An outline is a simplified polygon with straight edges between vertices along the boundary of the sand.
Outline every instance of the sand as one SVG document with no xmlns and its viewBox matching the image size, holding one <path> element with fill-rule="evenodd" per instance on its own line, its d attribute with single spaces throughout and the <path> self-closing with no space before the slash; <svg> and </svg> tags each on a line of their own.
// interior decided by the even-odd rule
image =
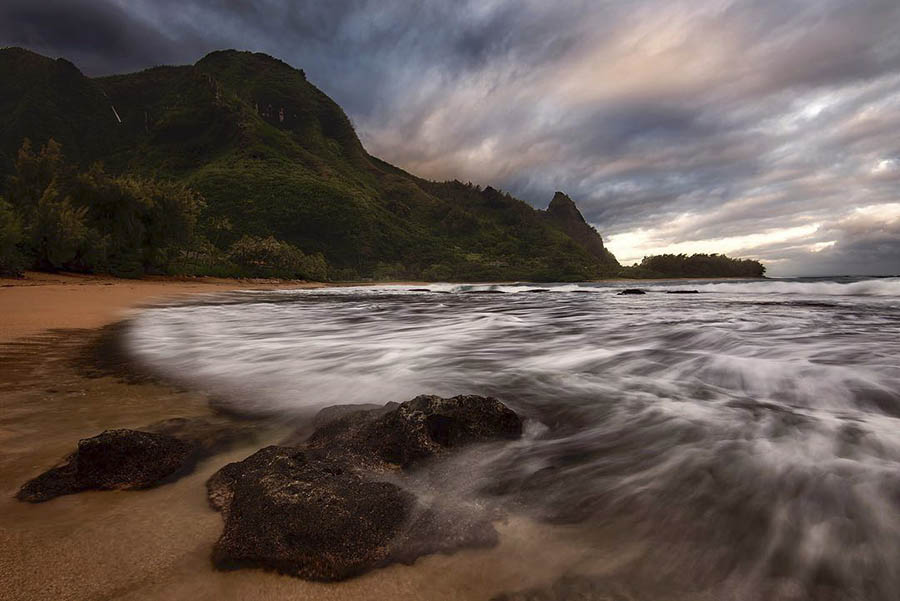
<svg viewBox="0 0 900 601">
<path fill-rule="evenodd" d="M 259 570 L 220 573 L 210 567 L 210 552 L 222 529 L 221 516 L 206 505 L 204 482 L 214 471 L 255 451 L 261 443 L 206 459 L 190 477 L 146 491 L 86 492 L 32 505 L 12 499 L 21 484 L 60 461 L 81 439 L 111 428 L 136 428 L 168 417 L 209 415 L 211 411 L 204 391 L 182 391 L 158 382 L 127 383 L 111 375 L 85 373 L 79 362 L 101 335 L 97 328 L 117 321 L 145 304 L 187 295 L 250 288 L 314 287 L 319 284 L 228 280 L 123 280 L 84 276 L 30 274 L 26 280 L 0 280 L 0 600 L 75 599 L 274 599 L 487 599 L 500 592 L 547 583 L 574 564 L 585 551 L 574 548 L 565 531 L 517 518 L 498 524 L 502 544 L 494 549 L 424 557 L 411 566 L 390 566 L 341 584 L 312 583 Z M 621 547 L 608 552 L 621 557 Z M 528 558 L 544 557 L 538 565 Z M 272 443 L 283 434 L 272 433 Z"/>
<path fill-rule="evenodd" d="M 24 279 L 0 279 L 0 343 L 38 334 L 50 330 L 65 328 L 97 328 L 121 319 L 138 306 L 193 294 L 222 292 L 230 290 L 259 289 L 313 288 L 325 286 L 321 283 L 268 280 L 245 280 L 214 278 L 151 278 L 139 280 L 129 280 L 98 276 L 66 274 L 46 274 L 29 272 Z"/>
</svg>

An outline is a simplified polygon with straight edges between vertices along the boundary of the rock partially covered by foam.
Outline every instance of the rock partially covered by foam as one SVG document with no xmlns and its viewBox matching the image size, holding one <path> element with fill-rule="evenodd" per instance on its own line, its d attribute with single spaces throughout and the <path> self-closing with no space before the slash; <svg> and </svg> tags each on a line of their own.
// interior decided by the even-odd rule
<svg viewBox="0 0 900 601">
<path fill-rule="evenodd" d="M 213 564 L 220 569 L 261 567 L 312 580 L 341 580 L 393 562 L 410 563 L 422 555 L 496 545 L 498 537 L 487 513 L 478 505 L 446 501 L 439 495 L 425 503 L 403 487 L 410 477 L 402 471 L 414 463 L 471 443 L 513 439 L 522 434 L 521 418 L 496 399 L 464 395 L 448 399 L 423 395 L 398 406 L 374 409 L 332 411 L 335 419 L 320 426 L 302 447 L 271 446 L 240 462 L 229 464 L 211 477 L 207 484 L 209 503 L 224 514 L 225 528 L 213 551 Z"/>
<path fill-rule="evenodd" d="M 447 398 L 430 395 L 421 395 L 386 413 L 364 411 L 351 413 L 321 427 L 309 438 L 308 447 L 322 450 L 330 455 L 354 457 L 366 463 L 382 462 L 403 467 L 407 467 L 418 461 L 432 457 L 467 444 L 520 438 L 522 431 L 522 422 L 518 415 L 497 399 L 473 395 L 463 395 Z"/>
<path fill-rule="evenodd" d="M 224 513 L 225 530 L 213 549 L 213 562 L 217 568 L 264 567 L 311 580 L 339 580 L 352 576 L 386 560 L 390 553 L 390 542 L 399 535 L 415 504 L 414 495 L 391 483 L 369 480 L 334 462 L 314 460 L 295 448 L 272 446 L 261 450 L 243 461 L 230 464 L 215 474 L 207 484 L 210 503 Z"/>
</svg>

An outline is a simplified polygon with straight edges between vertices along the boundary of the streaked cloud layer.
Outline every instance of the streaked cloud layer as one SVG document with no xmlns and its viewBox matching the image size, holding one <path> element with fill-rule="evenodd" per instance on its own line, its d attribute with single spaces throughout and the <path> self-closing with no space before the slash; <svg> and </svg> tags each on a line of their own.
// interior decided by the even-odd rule
<svg viewBox="0 0 900 601">
<path fill-rule="evenodd" d="M 698 1 L 660 0 L 559 2 L 498 0 L 462 2 L 374 0 L 316 1 L 70 0 L 7 0 L 0 8 L 0 44 L 23 45 L 46 54 L 67 56 L 90 75 L 126 71 L 162 63 L 189 63 L 215 48 L 234 47 L 268 52 L 306 70 L 309 78 L 346 108 L 370 152 L 431 179 L 459 178 L 502 187 L 542 208 L 558 188 L 571 195 L 624 263 L 648 253 L 714 251 L 764 259 L 773 274 L 854 273 L 900 273 L 900 4 L 895 0 L 820 0 Z"/>
</svg>

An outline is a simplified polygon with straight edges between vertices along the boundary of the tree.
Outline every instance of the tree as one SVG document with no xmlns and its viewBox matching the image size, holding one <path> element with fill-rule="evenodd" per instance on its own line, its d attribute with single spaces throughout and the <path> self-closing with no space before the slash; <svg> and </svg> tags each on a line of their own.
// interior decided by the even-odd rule
<svg viewBox="0 0 900 601">
<path fill-rule="evenodd" d="M 60 145 L 51 139 L 37 154 L 33 151 L 30 141 L 26 139 L 18 153 L 15 175 L 9 179 L 10 199 L 15 218 L 22 226 L 26 252 L 37 269 L 107 272 L 123 277 L 137 277 L 148 272 L 167 273 L 186 248 L 192 246 L 197 219 L 204 204 L 202 197 L 182 184 L 131 176 L 115 177 L 107 174 L 99 163 L 80 173 L 65 164 Z"/>
<path fill-rule="evenodd" d="M 29 244 L 35 259 L 35 266 L 40 269 L 50 270 L 63 269 L 77 269 L 86 250 L 85 244 L 90 238 L 88 228 L 85 224 L 86 207 L 75 207 L 68 196 L 63 196 L 54 179 L 44 191 L 31 213 L 31 221 L 28 227 Z"/>
<path fill-rule="evenodd" d="M 18 247 L 23 238 L 21 221 L 9 203 L 0 198 L 0 276 L 20 276 L 24 265 L 24 259 Z"/>
</svg>

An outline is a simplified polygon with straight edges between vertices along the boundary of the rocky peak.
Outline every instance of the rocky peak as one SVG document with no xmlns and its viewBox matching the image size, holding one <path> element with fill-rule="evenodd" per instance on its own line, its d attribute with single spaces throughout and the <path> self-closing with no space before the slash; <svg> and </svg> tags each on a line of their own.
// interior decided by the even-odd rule
<svg viewBox="0 0 900 601">
<path fill-rule="evenodd" d="M 561 191 L 556 191 L 545 213 L 554 225 L 561 230 L 609 267 L 618 267 L 619 263 L 609 250 L 605 249 L 601 236 L 594 228 L 587 223 L 572 199 Z"/>
<path fill-rule="evenodd" d="M 548 214 L 558 220 L 570 220 L 582 223 L 586 223 L 582 215 L 573 200 L 563 192 L 557 190 L 547 209 Z"/>
</svg>

